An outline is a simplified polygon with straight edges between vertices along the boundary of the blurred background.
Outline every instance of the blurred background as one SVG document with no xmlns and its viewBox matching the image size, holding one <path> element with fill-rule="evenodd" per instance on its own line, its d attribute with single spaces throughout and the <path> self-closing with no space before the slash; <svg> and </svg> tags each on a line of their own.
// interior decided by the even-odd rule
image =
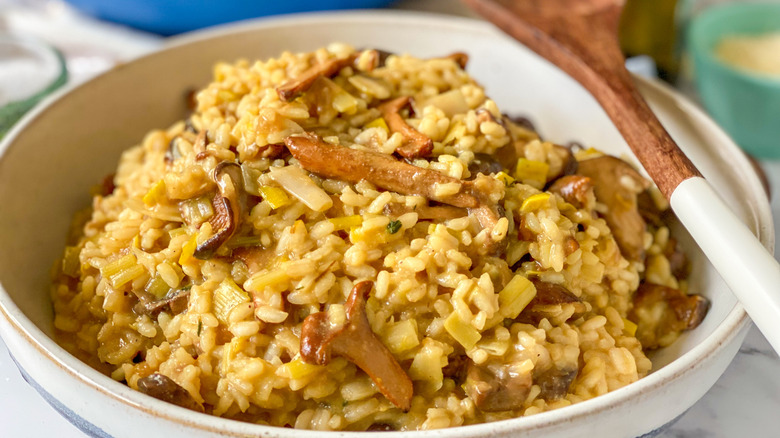
<svg viewBox="0 0 780 438">
<path fill-rule="evenodd" d="M 319 10 L 367 8 L 401 9 L 478 18 L 457 0 L 289 0 L 276 2 L 239 0 L 0 0 L 0 139 L 19 118 L 49 94 L 66 84 L 81 82 L 122 63 L 161 47 L 169 36 L 214 25 L 270 15 Z M 627 0 L 620 28 L 620 41 L 632 72 L 661 79 L 704 107 L 746 152 L 759 159 L 757 170 L 764 169 L 768 187 L 774 192 L 772 207 L 777 228 L 780 215 L 780 127 L 780 0 Z M 741 402 L 761 390 L 763 378 L 773 379 L 780 370 L 780 363 L 758 332 L 753 330 L 731 367 L 711 391 L 664 436 L 741 436 L 742 428 L 749 424 L 771 436 L 776 435 L 778 401 L 750 405 Z M 49 436 L 55 430 L 60 437 L 84 437 L 51 409 L 22 381 L 0 339 L 0 437 Z M 747 378 L 740 364 L 749 355 L 759 356 L 766 364 Z"/>
</svg>

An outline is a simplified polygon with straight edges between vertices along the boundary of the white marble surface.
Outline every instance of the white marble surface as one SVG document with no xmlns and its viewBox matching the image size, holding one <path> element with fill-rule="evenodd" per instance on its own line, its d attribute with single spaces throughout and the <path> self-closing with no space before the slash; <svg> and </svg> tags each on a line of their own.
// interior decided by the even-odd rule
<svg viewBox="0 0 780 438">
<path fill-rule="evenodd" d="M 780 360 L 760 333 L 754 327 L 749 333 L 738 354 L 728 369 L 711 390 L 674 425 L 660 436 L 667 437 L 702 438 L 707 437 L 780 437 Z M 86 436 L 64 419 L 39 396 L 23 379 L 10 358 L 4 343 L 0 340 L 0 438 L 31 438 L 56 436 L 60 438 L 82 438 Z M 402 0 L 397 5 L 401 8 L 466 15 L 471 15 L 459 2 L 448 0 Z M 774 196 L 772 207 L 775 218 L 780 216 L 780 162 L 765 162 L 764 166 L 771 180 Z M 775 219 L 775 227 L 780 229 L 780 221 Z"/>
</svg>

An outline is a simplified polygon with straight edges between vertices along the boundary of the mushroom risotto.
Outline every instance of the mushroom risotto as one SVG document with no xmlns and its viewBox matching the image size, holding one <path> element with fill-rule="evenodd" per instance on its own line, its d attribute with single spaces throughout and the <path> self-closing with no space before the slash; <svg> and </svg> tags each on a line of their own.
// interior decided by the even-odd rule
<svg viewBox="0 0 780 438">
<path fill-rule="evenodd" d="M 165 130 L 153 131 L 122 155 L 117 170 L 98 187 L 90 209 L 75 219 L 72 235 L 55 272 L 52 290 L 58 339 L 65 348 L 113 378 L 151 396 L 200 412 L 259 424 L 323 430 L 412 430 L 448 427 L 530 415 L 583 401 L 634 382 L 652 369 L 645 351 L 671 344 L 682 331 L 696 327 L 707 312 L 707 300 L 687 293 L 687 261 L 665 223 L 667 205 L 648 181 L 624 161 L 575 144 L 564 147 L 541 139 L 527 120 L 505 115 L 464 70 L 469 59 L 463 54 L 424 59 L 335 45 L 309 53 L 287 53 L 266 61 L 216 64 L 212 83 L 196 93 L 189 116 Z"/>
</svg>

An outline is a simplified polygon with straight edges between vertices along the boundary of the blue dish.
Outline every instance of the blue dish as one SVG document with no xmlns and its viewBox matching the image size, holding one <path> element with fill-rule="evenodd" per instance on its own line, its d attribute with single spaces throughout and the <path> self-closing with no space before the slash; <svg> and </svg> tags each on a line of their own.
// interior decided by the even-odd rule
<svg viewBox="0 0 780 438">
<path fill-rule="evenodd" d="M 229 22 L 265 16 L 309 11 L 374 8 L 385 6 L 394 0 L 289 0 L 284 1 L 230 0 L 65 0 L 81 11 L 98 18 L 123 24 L 139 29 L 163 35 L 171 35 Z"/>
</svg>

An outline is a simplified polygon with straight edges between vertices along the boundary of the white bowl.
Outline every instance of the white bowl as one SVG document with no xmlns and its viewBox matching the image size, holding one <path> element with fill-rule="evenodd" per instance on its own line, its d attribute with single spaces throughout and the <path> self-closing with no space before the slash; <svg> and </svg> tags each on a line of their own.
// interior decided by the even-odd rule
<svg viewBox="0 0 780 438">
<path fill-rule="evenodd" d="M 425 57 L 465 50 L 471 57 L 468 70 L 507 113 L 530 115 L 545 138 L 562 143 L 573 139 L 615 154 L 631 155 L 626 145 L 598 105 L 579 85 L 552 66 L 485 23 L 457 18 L 382 12 L 294 16 L 254 22 L 197 33 L 175 40 L 168 48 L 122 66 L 91 81 L 55 96 L 18 125 L 0 147 L 0 316 L 0 332 L 19 365 L 41 393 L 80 426 L 95 436 L 126 436 L 141 433 L 146 437 L 171 437 L 262 436 L 320 438 L 323 433 L 260 426 L 203 415 L 145 396 L 95 371 L 62 349 L 52 339 L 52 312 L 49 294 L 49 267 L 61 253 L 72 213 L 89 204 L 88 188 L 113 171 L 122 150 L 138 142 L 149 129 L 166 126 L 185 115 L 185 92 L 208 82 L 215 61 L 277 56 L 282 50 L 307 51 L 334 41 L 344 41 L 358 47 L 373 47 Z M 531 436 L 560 437 L 626 437 L 644 435 L 677 418 L 712 386 L 738 350 L 750 321 L 740 305 L 691 241 L 682 239 L 694 263 L 692 288 L 710 299 L 713 305 L 703 324 L 653 356 L 654 372 L 642 380 L 606 395 L 562 409 L 514 420 L 426 432 L 398 432 L 393 435 L 442 438 Z M 675 139 L 733 209 L 742 217 L 768 249 L 773 250 L 774 232 L 769 207 L 757 177 L 738 147 L 694 105 L 660 84 L 638 79 L 640 89 Z M 365 433 L 333 432 L 326 436 L 365 436 Z"/>
</svg>

